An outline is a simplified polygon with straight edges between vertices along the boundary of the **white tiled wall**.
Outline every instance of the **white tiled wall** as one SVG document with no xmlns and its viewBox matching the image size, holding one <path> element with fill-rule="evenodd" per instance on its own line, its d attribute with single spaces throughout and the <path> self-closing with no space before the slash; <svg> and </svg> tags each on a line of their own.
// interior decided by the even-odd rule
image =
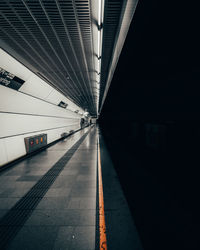
<svg viewBox="0 0 200 250">
<path fill-rule="evenodd" d="M 75 110 L 79 110 L 83 113 L 84 111 L 70 100 L 53 88 L 5 52 L 0 49 L 0 67 L 19 77 L 25 81 L 21 88 L 17 91 L 0 85 L 0 166 L 1 166 L 17 158 L 26 154 L 24 138 L 27 137 L 43 133 L 47 133 L 47 143 L 50 143 L 60 138 L 62 133 L 72 130 L 78 130 L 80 127 L 80 121 L 81 115 L 73 112 Z M 68 104 L 68 109 L 64 109 L 58 106 L 57 106 L 62 100 Z"/>
</svg>

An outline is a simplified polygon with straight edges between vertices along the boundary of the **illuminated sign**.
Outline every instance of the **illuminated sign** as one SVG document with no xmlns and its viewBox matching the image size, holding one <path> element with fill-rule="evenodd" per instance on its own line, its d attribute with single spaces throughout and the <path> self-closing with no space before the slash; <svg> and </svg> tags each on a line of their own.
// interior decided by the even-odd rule
<svg viewBox="0 0 200 250">
<path fill-rule="evenodd" d="M 22 86 L 25 81 L 14 75 L 0 67 L 0 84 L 7 87 L 17 90 Z"/>
</svg>

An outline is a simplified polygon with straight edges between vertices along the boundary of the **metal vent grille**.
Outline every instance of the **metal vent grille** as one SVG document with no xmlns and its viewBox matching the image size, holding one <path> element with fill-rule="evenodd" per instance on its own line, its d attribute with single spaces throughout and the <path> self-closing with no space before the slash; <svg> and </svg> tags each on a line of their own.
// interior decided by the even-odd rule
<svg viewBox="0 0 200 250">
<path fill-rule="evenodd" d="M 91 114 L 96 114 L 96 109 L 92 89 L 91 80 L 92 76 L 91 70 L 93 67 L 92 60 L 93 50 L 91 42 L 91 21 L 90 6 L 88 1 L 84 1 L 78 0 L 74 1 L 70 0 L 63 1 L 49 0 L 35 0 L 27 1 L 23 0 L 5 1 L 1 0 L 0 5 L 1 13 L 0 22 L 2 39 L 11 47 L 16 51 L 39 72 L 39 75 L 50 81 L 53 86 L 54 86 L 80 106 L 89 110 Z"/>
<path fill-rule="evenodd" d="M 1 12 L 0 19 L 0 23 L 1 37 L 6 51 L 15 57 L 41 77 L 48 83 L 65 95 L 70 98 L 83 109 L 87 109 L 90 114 L 96 116 L 98 111 L 97 102 L 98 95 L 97 88 L 97 74 L 99 71 L 97 64 L 97 52 L 98 42 L 94 30 L 98 31 L 98 11 L 100 0 L 9 0 L 0 0 L 0 7 Z M 119 37 L 117 36 L 121 24 L 120 20 L 123 18 L 124 8 L 128 2 L 138 0 L 104 0 L 105 4 L 103 28 L 102 55 L 101 56 L 101 76 L 99 106 L 101 106 L 102 100 L 106 85 L 112 57 L 115 49 L 115 44 Z"/>
</svg>

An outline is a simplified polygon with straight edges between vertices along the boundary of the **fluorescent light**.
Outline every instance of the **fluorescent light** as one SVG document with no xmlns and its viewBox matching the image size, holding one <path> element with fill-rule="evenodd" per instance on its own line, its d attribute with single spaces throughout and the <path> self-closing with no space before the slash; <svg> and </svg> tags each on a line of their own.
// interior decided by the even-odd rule
<svg viewBox="0 0 200 250">
<path fill-rule="evenodd" d="M 101 22 L 101 14 L 102 4 L 102 0 L 99 0 L 99 6 L 98 19 L 98 24 L 100 28 Z"/>
<path fill-rule="evenodd" d="M 100 35 L 101 31 L 99 30 L 98 30 L 98 60 L 100 57 L 100 41 L 101 35 L 100 37 L 101 33 Z"/>
<path fill-rule="evenodd" d="M 98 51 L 97 55 L 98 53 L 99 67 L 99 73 L 100 71 L 101 67 L 100 58 L 101 60 L 102 47 L 103 31 L 102 26 L 103 22 L 104 8 L 104 0 L 99 0 L 98 19 Z"/>
<path fill-rule="evenodd" d="M 100 74 L 101 71 L 101 60 L 99 58 L 98 65 L 99 69 L 98 70 Z"/>
<path fill-rule="evenodd" d="M 99 1 L 98 12 L 98 44 L 97 43 L 98 49 L 97 55 L 98 57 L 98 63 L 97 76 L 96 80 L 99 85 L 100 83 L 101 77 L 100 72 L 101 74 L 101 64 L 102 48 L 103 30 L 103 26 L 104 8 L 104 0 L 97 0 Z M 98 113 L 99 104 L 100 88 L 100 84 L 97 89 L 97 111 Z"/>
</svg>

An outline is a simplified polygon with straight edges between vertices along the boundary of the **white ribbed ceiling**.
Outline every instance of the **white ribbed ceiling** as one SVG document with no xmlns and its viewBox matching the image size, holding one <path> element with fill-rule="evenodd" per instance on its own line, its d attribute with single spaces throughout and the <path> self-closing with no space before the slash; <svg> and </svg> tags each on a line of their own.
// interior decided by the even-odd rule
<svg viewBox="0 0 200 250">
<path fill-rule="evenodd" d="M 109 72 L 113 67 L 113 56 L 116 49 L 117 40 L 120 40 L 120 30 L 125 29 L 126 34 L 138 0 L 118 0 L 36 0 L 0 0 L 0 6 L 1 14 L 0 18 L 1 40 L 1 47 L 29 68 L 55 88 L 71 99 L 82 108 L 88 110 L 90 114 L 96 116 L 98 112 L 99 107 L 101 107 L 105 98 L 105 93 L 106 85 L 110 84 L 111 79 L 108 79 Z M 129 15 L 126 14 L 126 8 L 131 1 L 133 9 L 129 9 Z M 121 27 L 122 21 L 127 17 L 127 27 Z M 102 8 L 100 12 L 98 8 Z M 99 19 L 101 24 L 99 25 Z"/>
</svg>

